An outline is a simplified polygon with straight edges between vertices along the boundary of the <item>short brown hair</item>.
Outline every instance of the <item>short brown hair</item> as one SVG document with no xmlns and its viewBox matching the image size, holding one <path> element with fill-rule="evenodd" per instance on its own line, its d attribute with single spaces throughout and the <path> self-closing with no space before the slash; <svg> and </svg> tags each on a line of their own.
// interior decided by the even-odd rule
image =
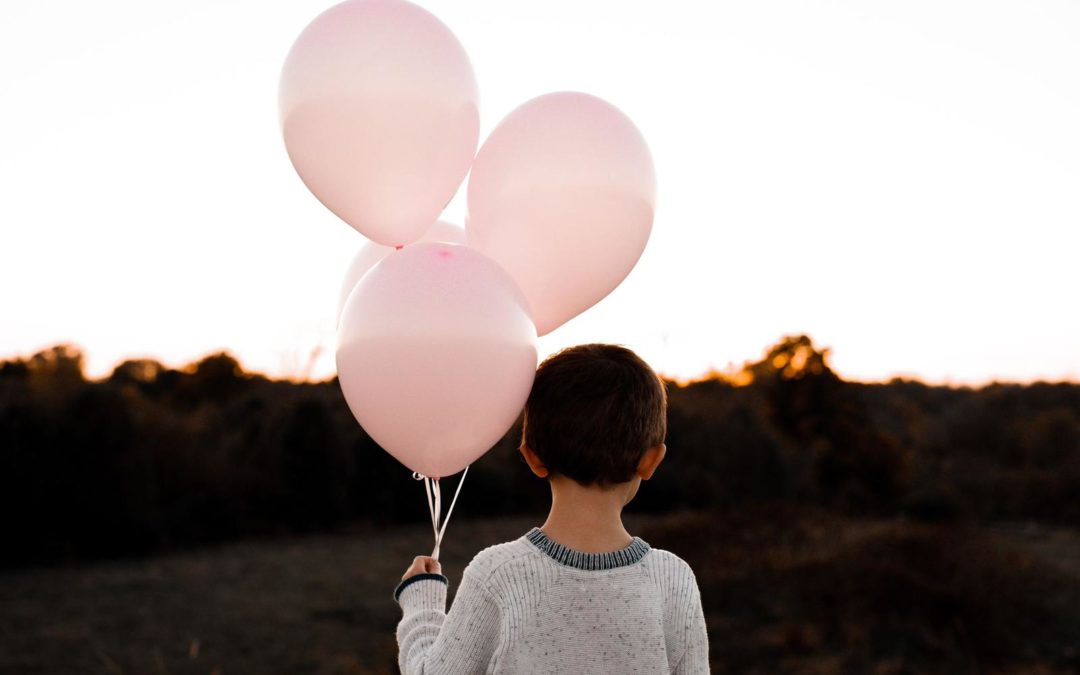
<svg viewBox="0 0 1080 675">
<path fill-rule="evenodd" d="M 605 344 L 586 344 L 565 349 L 545 360 L 538 368 L 534 384 L 525 407 L 522 441 L 535 452 L 551 473 L 563 474 L 582 485 L 622 483 L 631 480 L 644 451 L 665 442 L 667 403 L 664 383 L 648 365 L 632 351 L 622 346 Z"/>
</svg>

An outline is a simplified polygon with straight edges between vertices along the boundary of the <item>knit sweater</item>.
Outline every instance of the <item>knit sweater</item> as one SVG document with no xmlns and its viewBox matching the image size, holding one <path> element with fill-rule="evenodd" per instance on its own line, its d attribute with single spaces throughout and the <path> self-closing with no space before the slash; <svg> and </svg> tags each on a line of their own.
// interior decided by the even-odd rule
<svg viewBox="0 0 1080 675">
<path fill-rule="evenodd" d="M 688 564 L 671 552 L 653 548 L 636 536 L 628 547 L 611 553 L 587 553 L 570 549 L 549 539 L 536 527 L 520 538 L 482 550 L 467 566 L 450 612 L 445 612 L 447 581 L 441 574 L 420 574 L 402 581 L 394 592 L 404 614 L 396 629 L 400 668 L 405 675 L 488 673 L 709 673 L 708 640 L 697 581 Z"/>
</svg>

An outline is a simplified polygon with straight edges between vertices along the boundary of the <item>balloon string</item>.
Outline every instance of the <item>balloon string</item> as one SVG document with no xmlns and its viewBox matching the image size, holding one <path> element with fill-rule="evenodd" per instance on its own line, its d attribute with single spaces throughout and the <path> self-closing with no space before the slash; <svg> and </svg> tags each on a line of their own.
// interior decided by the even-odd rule
<svg viewBox="0 0 1080 675">
<path fill-rule="evenodd" d="M 431 557 L 438 558 L 437 554 L 452 512 L 455 505 L 469 467 L 467 465 L 461 475 L 449 508 L 444 519 L 443 519 L 436 543 L 435 554 Z"/>
<path fill-rule="evenodd" d="M 446 514 L 442 516 L 442 510 L 441 487 L 439 478 L 431 478 L 415 472 L 412 477 L 417 480 L 423 480 L 432 522 L 435 544 L 431 557 L 438 561 L 441 545 L 447 526 L 468 471 L 468 465 L 462 473 Z"/>
<path fill-rule="evenodd" d="M 434 524 L 435 546 L 431 557 L 437 559 L 441 539 L 439 525 L 442 508 L 440 478 L 430 479 L 432 482 L 432 488 L 435 497 Z"/>
<path fill-rule="evenodd" d="M 432 484 L 431 479 L 421 475 L 421 478 L 424 482 L 425 488 L 433 530 L 433 531 L 437 537 L 438 527 Z"/>
</svg>

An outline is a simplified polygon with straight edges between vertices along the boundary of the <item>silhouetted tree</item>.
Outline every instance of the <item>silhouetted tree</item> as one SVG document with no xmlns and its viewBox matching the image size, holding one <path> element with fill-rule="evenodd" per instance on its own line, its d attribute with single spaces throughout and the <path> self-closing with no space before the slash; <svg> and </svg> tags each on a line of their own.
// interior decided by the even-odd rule
<svg viewBox="0 0 1080 675">
<path fill-rule="evenodd" d="M 295 405 L 286 422 L 282 438 L 283 470 L 288 478 L 290 494 L 286 504 L 286 518 L 296 527 L 302 529 L 318 529 L 335 525 L 348 516 L 349 497 L 348 491 L 355 468 L 351 454 L 340 444 L 337 431 L 323 401 L 311 396 L 300 401 Z"/>
<path fill-rule="evenodd" d="M 245 372 L 229 354 L 214 354 L 178 371 L 146 359 L 125 361 L 103 381 L 86 380 L 81 350 L 61 344 L 27 358 L 0 362 L 0 527 L 6 536 L 0 566 L 154 550 L 249 535 L 331 527 L 351 517 L 380 523 L 423 522 L 428 513 L 422 485 L 363 431 L 347 408 L 337 381 L 292 384 Z M 717 377 L 683 385 L 669 383 L 668 458 L 652 480 L 643 486 L 632 510 L 662 512 L 683 509 L 737 509 L 750 503 L 787 501 L 928 518 L 1026 518 L 1080 524 L 1080 385 L 1068 383 L 996 384 L 981 388 L 934 387 L 900 378 L 878 386 L 843 381 L 829 366 L 829 350 L 817 348 L 807 335 L 785 336 L 730 381 Z M 473 466 L 456 512 L 473 517 L 519 513 L 543 514 L 549 492 L 544 481 L 534 478 L 518 455 L 519 424 Z"/>
<path fill-rule="evenodd" d="M 181 405 L 195 406 L 201 403 L 220 404 L 245 390 L 251 379 L 245 374 L 237 360 L 227 353 L 218 353 L 206 357 L 189 367 L 183 375 L 179 378 L 173 391 L 176 399 Z"/>
<path fill-rule="evenodd" d="M 895 439 L 872 425 L 868 411 L 856 392 L 858 385 L 842 381 L 828 365 L 829 349 L 816 349 L 807 335 L 786 336 L 767 351 L 763 359 L 744 368 L 752 377 L 752 382 L 764 395 L 776 426 L 812 456 L 816 478 L 816 497 L 822 501 L 860 508 L 894 507 L 908 478 L 908 455 Z"/>
</svg>

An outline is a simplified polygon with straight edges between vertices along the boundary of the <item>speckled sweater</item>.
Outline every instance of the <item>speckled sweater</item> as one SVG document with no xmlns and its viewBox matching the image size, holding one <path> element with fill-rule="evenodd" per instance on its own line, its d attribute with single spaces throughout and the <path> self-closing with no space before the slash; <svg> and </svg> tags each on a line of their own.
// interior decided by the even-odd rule
<svg viewBox="0 0 1080 675">
<path fill-rule="evenodd" d="M 547 538 L 541 530 L 534 528 L 520 538 L 482 550 L 467 566 L 450 612 L 445 612 L 447 581 L 443 575 L 423 574 L 404 580 L 394 592 L 404 614 L 396 629 L 400 668 L 405 675 L 489 673 L 709 673 L 707 633 L 696 578 L 687 563 L 670 552 L 652 548 L 637 536 L 628 547 L 611 553 L 586 553 L 569 549 Z"/>
</svg>

